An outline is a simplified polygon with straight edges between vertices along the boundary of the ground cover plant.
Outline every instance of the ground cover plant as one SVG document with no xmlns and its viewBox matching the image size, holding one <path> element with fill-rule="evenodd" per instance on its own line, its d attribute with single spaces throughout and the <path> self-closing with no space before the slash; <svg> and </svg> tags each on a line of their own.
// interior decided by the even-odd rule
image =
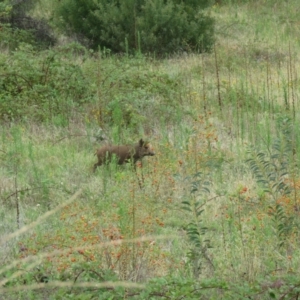
<svg viewBox="0 0 300 300">
<path fill-rule="evenodd" d="M 211 8 L 210 13 L 216 20 L 216 43 L 212 53 L 176 55 L 163 60 L 143 55 L 111 55 L 107 49 L 90 51 L 76 43 L 58 45 L 50 50 L 37 51 L 26 43 L 13 51 L 1 46 L 0 95 L 1 132 L 0 153 L 0 254 L 0 292 L 4 299 L 299 299 L 299 221 L 300 181 L 298 168 L 299 160 L 299 45 L 297 39 L 299 18 L 297 1 L 270 1 L 220 1 Z M 146 159 L 134 170 L 131 164 L 102 166 L 93 174 L 93 166 L 96 162 L 95 150 L 106 143 L 133 144 L 141 138 L 150 140 L 156 155 Z M 32 16 L 41 14 L 37 7 Z"/>
</svg>

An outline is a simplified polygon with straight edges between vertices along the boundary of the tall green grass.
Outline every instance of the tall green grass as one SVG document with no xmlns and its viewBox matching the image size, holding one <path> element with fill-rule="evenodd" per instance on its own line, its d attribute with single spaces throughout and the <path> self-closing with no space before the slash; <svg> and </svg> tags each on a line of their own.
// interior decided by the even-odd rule
<svg viewBox="0 0 300 300">
<path fill-rule="evenodd" d="M 189 55 L 160 60 L 147 57 L 123 57 L 111 56 L 101 52 L 73 57 L 88 83 L 87 87 L 93 96 L 78 110 L 70 105 L 70 114 L 63 114 L 64 122 L 43 124 L 28 120 L 5 122 L 1 128 L 0 160 L 0 215 L 4 221 L 0 225 L 1 245 L 0 292 L 8 299 L 68 298 L 73 299 L 120 299 L 200 299 L 242 299 L 297 298 L 299 286 L 297 272 L 299 268 L 299 176 L 297 168 L 299 157 L 299 93 L 297 71 L 299 46 L 296 39 L 298 32 L 297 1 L 223 1 L 223 5 L 215 5 L 211 12 L 217 19 L 217 43 L 213 54 Z M 156 156 L 143 160 L 143 168 L 138 167 L 136 174 L 130 165 L 102 167 L 93 175 L 92 168 L 97 159 L 93 154 L 97 148 L 106 143 L 134 143 L 141 137 L 146 137 L 154 145 Z M 138 182 L 144 178 L 142 189 Z"/>
</svg>

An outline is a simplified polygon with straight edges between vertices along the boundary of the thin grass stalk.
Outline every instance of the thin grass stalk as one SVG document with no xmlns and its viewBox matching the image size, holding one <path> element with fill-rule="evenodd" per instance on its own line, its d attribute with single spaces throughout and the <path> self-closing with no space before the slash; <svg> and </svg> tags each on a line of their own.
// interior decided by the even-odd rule
<svg viewBox="0 0 300 300">
<path fill-rule="evenodd" d="M 52 215 L 60 210 L 67 205 L 71 203 L 81 194 L 82 190 L 80 189 L 68 200 L 63 203 L 59 205 L 55 208 L 41 216 L 35 221 L 31 223 L 28 225 L 24 226 L 18 230 L 14 232 L 3 237 L 2 238 L 0 241 L 0 245 L 1 245 L 22 234 L 28 231 L 29 230 L 34 228 L 43 221 L 48 218 Z"/>
<path fill-rule="evenodd" d="M 232 99 L 235 92 L 234 85 L 236 82 L 232 82 L 232 77 L 236 79 L 235 74 L 232 74 L 233 71 L 234 73 L 234 69 L 229 66 L 228 71 L 228 90 L 230 91 L 229 96 L 230 97 L 227 102 L 228 104 L 228 114 L 229 114 L 233 116 L 230 118 L 228 118 L 229 133 L 231 137 L 230 142 L 230 146 L 231 148 L 233 146 L 232 141 L 233 143 L 233 138 L 235 130 L 234 129 L 234 119 L 235 111 L 234 107 L 235 103 L 235 99 Z"/>
<path fill-rule="evenodd" d="M 292 148 L 292 173 L 293 189 L 294 203 L 294 207 L 297 208 L 299 204 L 297 202 L 298 197 L 297 186 L 297 164 L 297 149 L 296 144 L 295 127 L 295 123 L 293 123 L 293 127 L 292 142 L 293 143 Z"/>
<path fill-rule="evenodd" d="M 222 232 L 222 239 L 224 250 L 225 260 L 228 261 L 227 247 L 226 234 L 224 222 L 224 212 L 222 212 L 221 224 Z"/>
<path fill-rule="evenodd" d="M 245 98 L 246 114 L 246 123 L 244 127 L 245 127 L 247 135 L 246 138 L 248 139 L 251 134 L 251 126 L 252 122 L 249 121 L 250 117 L 248 116 L 250 115 L 249 108 L 252 112 L 253 111 L 253 107 L 252 100 L 249 96 L 249 88 L 248 84 L 249 78 L 248 59 L 246 55 L 245 56 L 245 85 L 243 93 Z"/>
<path fill-rule="evenodd" d="M 260 112 L 259 103 L 258 94 L 257 96 L 254 92 L 254 87 L 251 87 L 250 97 L 252 102 L 252 99 L 255 99 L 255 104 L 253 105 L 251 118 L 250 119 L 250 129 L 251 127 L 249 138 L 252 143 L 255 143 L 256 135 L 256 133 L 258 129 L 259 112 Z"/>
<path fill-rule="evenodd" d="M 243 250 L 243 257 L 246 262 L 245 244 L 245 241 L 243 231 L 243 224 L 241 219 L 242 219 L 241 215 L 241 211 L 242 207 L 241 206 L 242 200 L 240 195 L 238 195 L 238 203 L 237 208 L 238 214 L 237 212 L 238 218 L 238 230 L 242 246 Z"/>
<path fill-rule="evenodd" d="M 19 270 L 15 272 L 9 277 L 1 280 L 0 283 L 0 287 L 5 286 L 6 284 L 14 279 L 16 279 L 25 274 L 34 268 L 38 266 L 41 262 L 41 260 L 39 259 L 35 259 L 34 261 L 26 266 L 24 270 Z M 1 287 L 0 290 L 1 292 Z"/>
<path fill-rule="evenodd" d="M 136 216 L 135 211 L 136 213 L 135 196 L 135 184 L 133 184 L 132 187 L 132 193 L 131 197 L 132 201 L 132 235 L 131 233 L 132 239 L 136 238 Z M 136 270 L 136 247 L 135 243 L 132 243 L 132 270 Z M 140 186 L 140 181 L 139 184 Z"/>
<path fill-rule="evenodd" d="M 233 94 L 234 98 L 235 107 L 236 109 L 235 108 L 236 113 L 235 111 L 236 121 L 236 131 L 237 135 L 236 135 L 238 142 L 240 138 L 240 124 L 239 107 L 239 101 L 238 97 L 239 98 L 237 94 L 236 89 Z"/>
<path fill-rule="evenodd" d="M 289 41 L 289 64 L 290 82 L 289 86 L 291 89 L 292 107 L 292 111 L 293 119 L 295 120 L 296 115 L 295 106 L 295 91 L 294 87 L 293 70 L 293 61 L 291 51 L 291 46 Z"/>
<path fill-rule="evenodd" d="M 271 102 L 272 119 L 274 120 L 275 116 L 275 110 L 274 93 L 273 80 L 271 68 L 271 65 L 269 53 L 268 51 L 268 81 L 269 95 Z"/>
<path fill-rule="evenodd" d="M 214 44 L 214 55 L 215 61 L 216 73 L 217 85 L 218 99 L 218 103 L 221 114 L 222 114 L 222 103 L 220 87 L 220 83 L 219 68 L 217 54 L 216 46 Z"/>
<path fill-rule="evenodd" d="M 15 190 L 16 206 L 16 214 L 17 228 L 20 229 L 20 215 L 19 202 L 18 189 L 17 178 L 17 174 L 16 174 L 14 182 L 15 186 Z"/>
<path fill-rule="evenodd" d="M 270 119 L 274 118 L 273 111 L 273 100 L 270 99 L 270 68 L 269 55 L 269 51 L 267 51 L 266 62 L 266 100 L 268 103 L 268 109 L 269 117 Z"/>
<path fill-rule="evenodd" d="M 134 33 L 134 37 L 135 41 L 134 40 L 135 47 L 135 51 L 139 51 L 137 52 L 140 53 L 139 32 L 137 30 L 136 22 L 137 18 L 136 13 L 136 7 L 134 6 L 133 10 L 134 26 L 134 30 L 133 28 Z"/>
<path fill-rule="evenodd" d="M 112 241 L 99 243 L 97 244 L 86 246 L 77 246 L 72 249 L 75 252 L 86 250 L 93 250 L 102 249 L 108 247 L 114 247 L 120 245 L 127 245 L 133 243 L 152 242 L 156 240 L 171 240 L 177 237 L 170 235 L 168 236 L 147 236 L 131 239 L 123 240 L 125 239 L 120 239 Z M 24 264 L 31 263 L 32 267 L 36 266 L 36 262 L 49 257 L 54 257 L 60 255 L 64 255 L 68 253 L 70 249 L 66 249 L 62 250 L 56 250 L 48 252 L 43 252 L 33 256 L 29 256 L 25 258 L 15 260 L 8 265 L 5 266 L 0 269 L 0 275 L 22 263 Z M 69 205 L 81 192 L 80 190 L 72 196 L 69 200 L 64 203 L 64 205 Z M 10 278 L 5 278 L 0 281 L 0 291 L 2 286 L 10 280 Z M 55 212 L 59 211 L 62 207 L 61 205 L 55 208 Z M 49 217 L 49 211 L 43 217 L 43 219 Z M 29 226 L 25 226 L 20 230 L 27 228 Z M 38 223 L 34 222 L 31 224 L 35 223 L 34 228 Z M 20 273 L 18 273 L 18 276 L 23 275 Z M 17 235 L 14 232 L 13 235 Z M 14 276 L 14 274 L 11 275 Z"/>
<path fill-rule="evenodd" d="M 240 137 L 241 141 L 243 141 L 245 137 L 245 128 L 247 119 L 246 118 L 245 106 L 247 106 L 247 97 L 246 97 L 242 81 L 241 84 L 241 96 L 237 98 L 241 98 L 239 105 L 240 113 Z"/>
<path fill-rule="evenodd" d="M 286 93 L 285 91 L 286 95 L 286 110 L 289 111 L 290 109 L 290 105 L 289 101 L 290 97 L 290 79 L 291 81 L 290 74 L 290 62 L 288 61 L 286 66 L 287 70 L 287 76 Z"/>
<path fill-rule="evenodd" d="M 194 160 L 195 164 L 194 162 L 195 169 L 194 173 L 196 174 L 198 171 L 199 170 L 198 163 L 197 155 L 198 155 L 197 147 L 197 143 L 196 139 L 192 139 L 192 144 L 193 150 Z M 209 144 L 209 139 L 208 142 Z"/>
<path fill-rule="evenodd" d="M 142 54 L 141 47 L 141 42 L 140 31 L 137 32 L 138 38 L 138 53 L 139 55 Z"/>
<path fill-rule="evenodd" d="M 207 104 L 206 99 L 207 101 L 206 88 L 206 83 L 205 72 L 205 68 L 204 55 L 201 55 L 202 69 L 202 93 L 203 103 L 203 107 L 205 118 L 206 120 L 207 118 Z"/>
<path fill-rule="evenodd" d="M 98 52 L 99 59 L 97 60 L 96 69 L 96 83 L 97 87 L 96 91 L 97 95 L 97 107 L 98 105 L 97 112 L 97 120 L 99 125 L 102 126 L 104 123 L 104 108 L 106 105 L 102 91 L 103 90 L 102 87 L 103 82 L 102 81 L 102 77 L 100 63 L 101 65 L 101 51 L 100 46 Z"/>
<path fill-rule="evenodd" d="M 293 86 L 293 90 L 295 105 L 295 113 L 296 115 L 296 111 L 299 106 L 298 100 L 298 96 L 297 89 L 295 85 L 297 83 L 299 82 L 298 77 L 297 68 L 298 70 L 296 63 L 296 58 L 294 58 L 293 70 L 294 78 L 294 83 L 296 83 Z"/>
<path fill-rule="evenodd" d="M 289 96 L 289 83 L 284 80 L 284 78 L 280 79 L 280 72 L 278 72 L 278 90 L 282 87 L 283 102 L 284 114 L 285 112 L 288 116 L 290 114 L 289 111 L 290 111 Z M 279 101 L 278 106 L 282 105 L 281 104 Z M 288 66 L 287 69 L 287 74 L 289 74 L 288 70 Z M 289 79 L 288 80 L 289 82 Z"/>
<path fill-rule="evenodd" d="M 108 281 L 99 283 L 95 282 L 81 282 L 75 283 L 72 281 L 53 281 L 46 283 L 40 283 L 28 285 L 20 285 L 16 287 L 0 288 L 0 291 L 3 293 L 23 291 L 39 290 L 43 289 L 56 288 L 71 288 L 73 289 L 78 288 L 101 289 L 110 289 L 114 288 L 121 287 L 128 289 L 144 289 L 145 285 L 143 284 L 124 281 Z M 31 299 L 36 299 L 35 297 Z"/>
</svg>

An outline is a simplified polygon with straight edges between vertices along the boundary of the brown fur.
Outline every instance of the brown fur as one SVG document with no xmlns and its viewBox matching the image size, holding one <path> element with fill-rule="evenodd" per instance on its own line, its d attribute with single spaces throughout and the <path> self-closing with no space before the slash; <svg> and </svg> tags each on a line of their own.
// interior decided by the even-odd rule
<svg viewBox="0 0 300 300">
<path fill-rule="evenodd" d="M 150 144 L 140 139 L 136 145 L 108 145 L 104 146 L 96 151 L 95 155 L 96 154 L 98 158 L 98 162 L 94 166 L 94 172 L 96 168 L 104 163 L 110 163 L 114 154 L 115 155 L 118 163 L 120 165 L 130 161 L 131 160 L 135 166 L 136 162 L 141 159 L 145 156 L 151 156 L 155 155 L 154 151 Z"/>
</svg>

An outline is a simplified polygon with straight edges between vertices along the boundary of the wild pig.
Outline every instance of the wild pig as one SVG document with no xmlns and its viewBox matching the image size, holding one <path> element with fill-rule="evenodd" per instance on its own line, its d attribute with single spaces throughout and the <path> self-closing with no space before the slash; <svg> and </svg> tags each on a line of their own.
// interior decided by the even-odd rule
<svg viewBox="0 0 300 300">
<path fill-rule="evenodd" d="M 155 155 L 152 146 L 147 142 L 143 141 L 141 138 L 136 145 L 107 145 L 97 150 L 95 154 L 98 158 L 98 162 L 94 166 L 94 173 L 96 168 L 104 163 L 110 163 L 114 154 L 115 155 L 118 163 L 120 165 L 131 160 L 135 167 L 135 165 L 138 160 L 142 160 L 143 156 L 151 156 Z"/>
</svg>

